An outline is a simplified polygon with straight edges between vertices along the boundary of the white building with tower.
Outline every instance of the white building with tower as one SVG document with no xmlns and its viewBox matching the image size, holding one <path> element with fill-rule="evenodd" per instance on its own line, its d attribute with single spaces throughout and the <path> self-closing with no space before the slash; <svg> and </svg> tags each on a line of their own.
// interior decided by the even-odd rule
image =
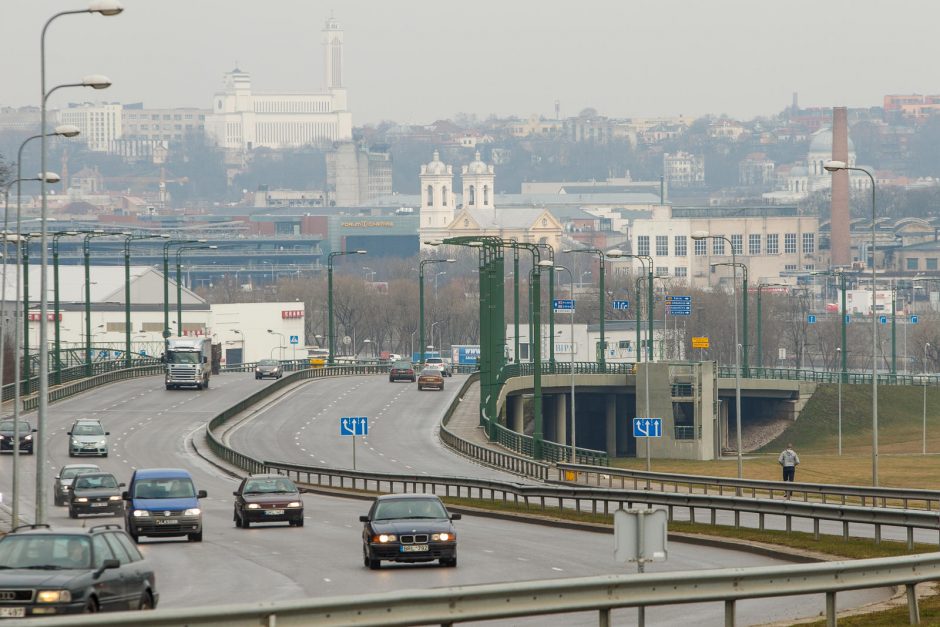
<svg viewBox="0 0 940 627">
<path fill-rule="evenodd" d="M 322 91 L 309 93 L 253 93 L 249 73 L 237 68 L 225 74 L 223 78 L 223 88 L 214 95 L 211 114 L 206 117 L 205 126 L 207 135 L 219 146 L 228 150 L 249 151 L 258 147 L 281 149 L 352 139 L 352 122 L 347 103 L 347 94 L 343 84 L 343 31 L 331 16 L 322 30 L 325 87 Z"/>
</svg>

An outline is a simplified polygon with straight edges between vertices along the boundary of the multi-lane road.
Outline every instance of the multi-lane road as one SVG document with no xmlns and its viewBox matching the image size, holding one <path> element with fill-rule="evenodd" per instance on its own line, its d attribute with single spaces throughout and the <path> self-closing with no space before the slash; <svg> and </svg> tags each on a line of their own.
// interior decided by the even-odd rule
<svg viewBox="0 0 940 627">
<path fill-rule="evenodd" d="M 161 378 L 153 377 L 112 384 L 50 406 L 46 433 L 41 435 L 48 446 L 47 507 L 49 522 L 56 525 L 95 524 L 121 521 L 113 518 L 70 520 L 65 508 L 52 506 L 51 484 L 58 468 L 69 462 L 66 431 L 75 418 L 98 417 L 110 432 L 110 457 L 95 462 L 125 482 L 135 467 L 182 467 L 192 471 L 198 489 L 206 489 L 204 542 L 190 543 L 175 539 L 142 541 L 141 549 L 156 567 L 162 607 L 181 607 L 510 581 L 633 572 L 634 567 L 613 561 L 612 536 L 469 516 L 458 522 L 460 566 L 454 570 L 433 565 L 387 566 L 376 572 L 362 566 L 359 515 L 367 512 L 367 501 L 305 494 L 305 527 L 255 526 L 246 530 L 233 527 L 231 493 L 237 481 L 194 453 L 189 440 L 211 416 L 270 382 L 254 380 L 251 374 L 226 374 L 214 378 L 210 390 L 165 391 Z M 413 384 L 390 384 L 385 375 L 320 379 L 291 388 L 230 429 L 226 436 L 232 446 L 259 458 L 347 468 L 352 466 L 351 438 L 339 436 L 340 416 L 369 416 L 369 436 L 357 441 L 357 468 L 382 472 L 445 474 L 518 480 L 450 453 L 436 438 L 437 423 L 462 382 L 459 376 L 448 380 L 445 392 L 418 392 Z M 648 566 L 650 571 L 781 564 L 778 560 L 735 551 L 672 543 L 668 562 Z M 746 624 L 816 615 L 825 607 L 821 596 L 752 601 L 739 604 L 738 619 Z M 720 603 L 691 607 L 651 608 L 646 617 L 651 624 L 674 624 L 694 614 L 702 625 L 723 623 Z M 31 519 L 34 506 L 35 457 L 23 456 L 21 465 L 22 511 Z M 840 607 L 888 597 L 887 591 L 839 595 Z M 9 496 L 11 455 L 0 457 L 0 491 Z M 595 615 L 558 617 L 556 624 L 596 623 Z M 632 621 L 633 611 L 615 611 L 617 623 Z"/>
</svg>

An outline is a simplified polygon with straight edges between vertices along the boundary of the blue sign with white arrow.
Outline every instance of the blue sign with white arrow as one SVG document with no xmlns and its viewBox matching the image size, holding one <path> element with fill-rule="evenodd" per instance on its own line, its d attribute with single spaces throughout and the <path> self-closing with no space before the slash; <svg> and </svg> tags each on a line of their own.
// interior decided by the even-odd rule
<svg viewBox="0 0 940 627">
<path fill-rule="evenodd" d="M 629 301 L 625 300 L 616 300 L 612 301 L 613 310 L 629 310 Z"/>
<path fill-rule="evenodd" d="M 635 438 L 646 437 L 662 437 L 662 418 L 645 418 L 635 417 L 633 420 L 633 434 Z"/>
<path fill-rule="evenodd" d="M 817 322 L 817 318 L 815 314 L 809 314 L 807 317 L 807 322 L 810 324 L 814 324 Z"/>
<path fill-rule="evenodd" d="M 879 321 L 882 325 L 886 325 L 888 321 L 888 317 L 883 315 L 879 317 Z"/>
<path fill-rule="evenodd" d="M 558 311 L 569 311 L 575 309 L 575 301 L 572 299 L 553 299 L 553 310 Z"/>
<path fill-rule="evenodd" d="M 364 436 L 368 435 L 368 417 L 342 417 L 340 420 L 340 436 Z"/>
<path fill-rule="evenodd" d="M 913 324 L 917 324 L 919 320 L 918 316 L 916 315 L 912 315 L 910 318 L 910 323 Z"/>
</svg>

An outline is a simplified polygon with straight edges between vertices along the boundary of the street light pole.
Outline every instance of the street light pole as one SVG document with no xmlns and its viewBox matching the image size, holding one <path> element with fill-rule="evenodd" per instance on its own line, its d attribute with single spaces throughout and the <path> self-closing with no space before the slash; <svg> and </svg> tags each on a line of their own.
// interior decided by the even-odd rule
<svg viewBox="0 0 940 627">
<path fill-rule="evenodd" d="M 923 379 L 923 427 L 922 450 L 922 454 L 926 456 L 927 438 L 927 422 L 926 418 L 927 398 L 927 351 L 930 346 L 929 342 L 924 345 Z"/>
<path fill-rule="evenodd" d="M 829 161 L 824 164 L 824 169 L 831 173 L 844 170 L 851 171 L 859 171 L 864 173 L 871 179 L 872 201 L 871 246 L 872 314 L 872 432 L 872 486 L 878 486 L 878 438 L 877 361 L 877 327 L 876 304 L 877 295 L 876 288 L 876 188 L 874 176 L 865 168 L 852 167 L 841 161 Z"/>
<path fill-rule="evenodd" d="M 842 456 L 842 376 L 838 376 L 838 455 Z M 843 349 L 837 347 L 836 349 L 837 353 L 841 354 Z"/>
<path fill-rule="evenodd" d="M 70 236 L 79 235 L 78 231 L 60 231 L 52 234 L 53 272 L 54 308 L 53 314 L 54 318 L 54 363 L 56 364 L 55 377 L 55 381 L 57 385 L 61 384 L 61 372 L 62 368 L 61 357 L 60 330 L 60 304 L 59 281 L 59 238 L 65 236 Z"/>
<path fill-rule="evenodd" d="M 139 235 L 127 234 L 124 240 L 125 291 L 125 367 L 130 368 L 132 363 L 131 358 L 131 300 L 130 277 L 130 245 L 131 241 L 157 238 L 164 239 L 169 238 L 170 234 L 153 234 Z"/>
<path fill-rule="evenodd" d="M 578 462 L 577 454 L 576 435 L 576 415 L 575 392 L 575 372 L 574 327 L 575 310 L 573 306 L 569 312 L 570 316 L 570 336 L 569 340 L 570 360 L 570 386 L 571 408 L 571 431 L 570 462 L 574 464 Z M 572 303 L 574 301 L 574 284 L 573 275 L 570 269 L 564 266 L 555 266 L 555 271 L 563 271 L 568 272 Z M 551 315 L 554 317 L 554 310 Z"/>
<path fill-rule="evenodd" d="M 279 344 L 278 348 L 279 348 L 280 359 L 283 361 L 284 356 L 283 353 L 283 349 L 285 346 L 285 335 L 282 333 L 274 331 L 271 329 L 267 329 L 267 333 L 277 335 L 279 336 Z"/>
<path fill-rule="evenodd" d="M 561 252 L 568 253 L 585 253 L 596 255 L 599 261 L 599 319 L 600 341 L 600 351 L 595 357 L 598 362 L 600 372 L 605 372 L 606 366 L 605 314 L 606 310 L 605 303 L 605 277 L 606 271 L 605 262 L 606 256 L 604 252 L 596 248 L 586 248 L 582 249 L 566 249 Z"/>
<path fill-rule="evenodd" d="M 169 247 L 175 245 L 181 245 L 193 243 L 204 243 L 208 240 L 202 239 L 176 240 L 165 242 L 163 249 L 163 292 L 164 326 L 162 334 L 164 341 L 171 336 L 169 317 L 169 282 L 168 278 L 169 272 Z"/>
<path fill-rule="evenodd" d="M 329 348 L 328 365 L 334 366 L 335 342 L 333 307 L 333 257 L 354 254 L 366 254 L 367 250 L 356 250 L 354 251 L 334 251 L 329 253 L 328 258 L 328 344 Z"/>
<path fill-rule="evenodd" d="M 91 313 L 91 309 L 90 286 L 92 283 L 90 279 L 90 239 L 102 236 L 113 235 L 99 230 L 87 233 L 83 239 L 82 249 L 83 253 L 85 283 L 84 287 L 85 305 L 85 374 L 90 377 L 93 371 L 92 364 Z"/>
</svg>

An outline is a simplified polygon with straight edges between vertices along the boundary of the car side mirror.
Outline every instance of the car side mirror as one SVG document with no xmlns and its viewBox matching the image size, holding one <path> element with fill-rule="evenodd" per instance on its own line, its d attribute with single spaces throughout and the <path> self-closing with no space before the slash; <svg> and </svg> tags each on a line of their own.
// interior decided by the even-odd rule
<svg viewBox="0 0 940 627">
<path fill-rule="evenodd" d="M 120 567 L 120 561 L 116 559 L 106 559 L 99 568 L 93 575 L 96 580 L 105 570 L 110 569 L 116 569 Z"/>
<path fill-rule="evenodd" d="M 34 428 L 30 431 L 32 431 L 34 433 L 38 431 L 38 429 Z"/>
<path fill-rule="evenodd" d="M 127 485 L 124 483 L 120 483 L 119 482 L 118 487 L 124 487 Z"/>
<path fill-rule="evenodd" d="M 359 517 L 359 521 L 362 522 L 369 522 L 369 520 L 370 520 L 368 515 L 362 515 Z"/>
<path fill-rule="evenodd" d="M 455 513 L 450 515 L 450 519 L 453 520 L 460 520 L 462 517 L 463 516 L 459 513 Z"/>
<path fill-rule="evenodd" d="M 199 490 L 197 493 L 197 498 L 206 498 L 207 496 L 207 491 L 205 490 Z"/>
<path fill-rule="evenodd" d="M 237 490 L 232 492 L 233 496 L 239 496 L 239 492 Z"/>
<path fill-rule="evenodd" d="M 105 432 L 105 435 L 110 435 L 110 432 Z"/>
<path fill-rule="evenodd" d="M 123 491 L 121 495 L 121 498 L 124 500 L 130 500 L 129 492 L 127 491 Z"/>
<path fill-rule="evenodd" d="M 72 433 L 70 430 L 68 433 L 67 431 L 67 435 L 70 435 L 71 437 Z"/>
</svg>

